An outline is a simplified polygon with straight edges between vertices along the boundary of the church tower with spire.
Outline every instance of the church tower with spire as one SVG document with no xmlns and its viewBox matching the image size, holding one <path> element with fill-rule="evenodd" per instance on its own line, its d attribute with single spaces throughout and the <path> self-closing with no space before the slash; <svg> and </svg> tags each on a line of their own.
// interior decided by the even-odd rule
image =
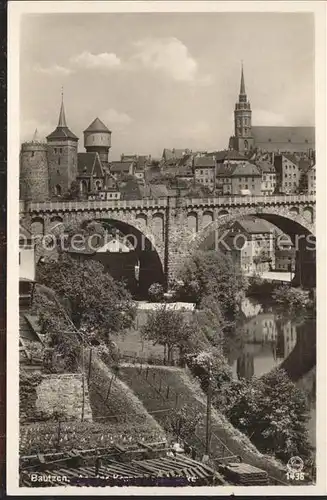
<svg viewBox="0 0 327 500">
<path fill-rule="evenodd" d="M 71 187 L 72 182 L 76 180 L 77 174 L 77 160 L 78 138 L 67 126 L 64 106 L 63 93 L 62 97 L 58 123 L 57 127 L 51 134 L 47 136 L 48 161 L 49 175 L 49 185 L 50 195 L 59 197 L 68 192 Z"/>
<path fill-rule="evenodd" d="M 245 153 L 253 149 L 254 145 L 254 139 L 252 135 L 252 113 L 250 103 L 247 98 L 245 87 L 243 65 L 242 63 L 240 88 L 239 99 L 235 104 L 234 117 L 234 122 L 235 134 L 231 141 L 230 145 L 234 149 L 240 152 Z"/>
</svg>

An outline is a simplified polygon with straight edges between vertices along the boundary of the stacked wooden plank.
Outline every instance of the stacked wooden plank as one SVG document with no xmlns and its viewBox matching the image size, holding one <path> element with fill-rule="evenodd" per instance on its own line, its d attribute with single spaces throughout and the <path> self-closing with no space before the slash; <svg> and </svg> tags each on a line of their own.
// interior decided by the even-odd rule
<svg viewBox="0 0 327 500">
<path fill-rule="evenodd" d="M 240 485 L 248 486 L 264 485 L 268 485 L 268 481 L 269 481 L 267 472 L 251 465 L 244 463 L 230 463 L 224 467 L 223 476 L 229 481 L 235 484 Z"/>
</svg>

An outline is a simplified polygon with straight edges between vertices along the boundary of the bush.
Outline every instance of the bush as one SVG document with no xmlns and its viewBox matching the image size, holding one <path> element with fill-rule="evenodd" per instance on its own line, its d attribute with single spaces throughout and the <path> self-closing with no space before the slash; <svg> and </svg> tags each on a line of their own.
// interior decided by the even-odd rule
<svg viewBox="0 0 327 500">
<path fill-rule="evenodd" d="M 301 289 L 296 288 L 292 288 L 286 285 L 278 287 L 273 291 L 272 296 L 273 300 L 278 304 L 288 309 L 300 309 L 308 307 L 311 305 L 311 300 L 310 300 L 307 292 Z"/>
<path fill-rule="evenodd" d="M 242 432 L 247 435 L 261 452 L 270 454 L 287 463 L 290 457 L 298 455 L 305 460 L 311 457 L 311 451 L 306 423 L 309 417 L 309 410 L 306 398 L 303 392 L 297 388 L 293 382 L 289 379 L 284 370 L 277 369 L 259 378 L 253 378 L 249 380 L 242 379 L 231 383 L 224 394 L 225 398 L 223 404 L 220 404 L 230 422 Z"/>
<path fill-rule="evenodd" d="M 159 283 L 154 283 L 149 287 L 148 292 L 149 299 L 153 302 L 162 302 L 164 299 L 164 290 L 163 286 Z"/>
</svg>

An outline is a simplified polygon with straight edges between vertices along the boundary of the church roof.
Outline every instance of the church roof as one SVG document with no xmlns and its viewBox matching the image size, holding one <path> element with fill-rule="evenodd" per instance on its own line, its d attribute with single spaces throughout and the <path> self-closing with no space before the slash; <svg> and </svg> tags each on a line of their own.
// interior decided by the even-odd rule
<svg viewBox="0 0 327 500">
<path fill-rule="evenodd" d="M 101 120 L 97 117 L 89 126 L 84 132 L 102 132 L 111 133 L 111 132 Z"/>
<path fill-rule="evenodd" d="M 240 95 L 245 95 L 246 93 L 245 89 L 244 74 L 243 69 L 243 65 L 242 63 L 241 76 L 240 91 Z"/>
<path fill-rule="evenodd" d="M 272 126 L 252 126 L 252 133 L 255 142 L 255 146 L 265 150 L 295 151 L 306 150 L 310 148 L 315 149 L 315 127 L 294 127 Z"/>
</svg>

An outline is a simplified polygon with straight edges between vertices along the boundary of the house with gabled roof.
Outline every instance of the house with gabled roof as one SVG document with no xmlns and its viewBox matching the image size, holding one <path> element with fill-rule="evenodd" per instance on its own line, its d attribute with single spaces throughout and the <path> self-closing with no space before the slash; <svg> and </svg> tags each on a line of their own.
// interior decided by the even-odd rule
<svg viewBox="0 0 327 500">
<path fill-rule="evenodd" d="M 87 152 L 85 153 L 78 153 L 78 171 L 76 179 L 79 185 L 81 193 L 86 195 L 87 193 L 95 191 L 100 191 L 104 186 L 105 177 L 105 173 L 99 154 L 96 152 Z"/>
</svg>

